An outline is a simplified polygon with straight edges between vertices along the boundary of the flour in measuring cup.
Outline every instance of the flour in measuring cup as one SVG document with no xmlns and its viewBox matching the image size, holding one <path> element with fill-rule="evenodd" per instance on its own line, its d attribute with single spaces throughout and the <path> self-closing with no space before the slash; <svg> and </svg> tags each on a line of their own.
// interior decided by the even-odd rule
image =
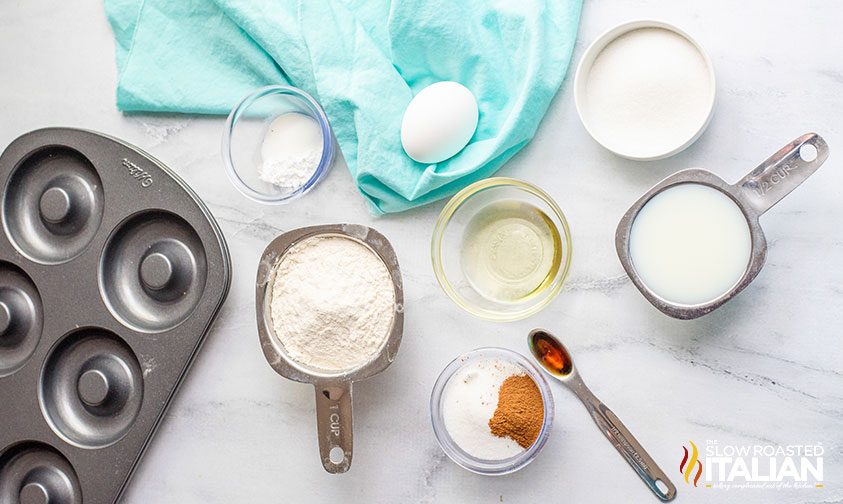
<svg viewBox="0 0 843 504">
<path fill-rule="evenodd" d="M 394 320 L 395 298 L 394 285 L 388 269 L 380 258 L 368 247 L 353 239 L 334 235 L 308 238 L 292 246 L 279 261 L 271 293 L 270 312 L 274 333 L 293 360 L 307 367 L 332 372 L 351 370 L 368 362 L 377 356 L 389 335 Z"/>
</svg>

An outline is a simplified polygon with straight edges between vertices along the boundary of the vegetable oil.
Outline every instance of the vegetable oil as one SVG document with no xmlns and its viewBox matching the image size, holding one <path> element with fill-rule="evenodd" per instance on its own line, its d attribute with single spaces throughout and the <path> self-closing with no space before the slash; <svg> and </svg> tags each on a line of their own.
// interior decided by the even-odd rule
<svg viewBox="0 0 843 504">
<path fill-rule="evenodd" d="M 461 255 L 461 265 L 465 275 L 471 285 L 479 294 L 495 302 L 518 303 L 538 294 L 552 282 L 562 263 L 562 244 L 558 230 L 551 219 L 540 209 L 528 203 L 516 200 L 501 200 L 490 203 L 479 211 L 469 222 L 464 231 Z"/>
</svg>

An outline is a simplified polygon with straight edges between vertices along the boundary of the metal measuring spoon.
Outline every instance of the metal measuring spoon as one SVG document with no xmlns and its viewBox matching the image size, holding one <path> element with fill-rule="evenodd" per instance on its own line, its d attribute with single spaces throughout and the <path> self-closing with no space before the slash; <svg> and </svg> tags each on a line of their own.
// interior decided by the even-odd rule
<svg viewBox="0 0 843 504">
<path fill-rule="evenodd" d="M 681 319 L 693 319 L 704 315 L 724 304 L 745 288 L 759 273 L 765 262 L 767 250 L 767 243 L 758 218 L 802 183 L 822 165 L 829 156 L 829 148 L 824 139 L 816 133 L 807 133 L 787 144 L 736 183 L 729 184 L 710 171 L 695 168 L 680 171 L 662 180 L 635 202 L 621 219 L 616 230 L 616 250 L 623 267 L 634 284 L 650 303 L 667 315 Z M 736 285 L 709 302 L 695 305 L 686 305 L 672 302 L 660 296 L 646 285 L 640 277 L 630 256 L 629 245 L 633 224 L 638 214 L 655 195 L 673 186 L 687 183 L 704 185 L 719 190 L 733 200 L 744 214 L 751 234 L 751 255 L 746 270 Z"/>
<path fill-rule="evenodd" d="M 307 227 L 293 230 L 278 236 L 266 247 L 259 264 L 256 285 L 256 306 L 258 331 L 264 355 L 271 367 L 280 375 L 291 380 L 313 384 L 315 388 L 318 443 L 323 467 L 328 473 L 342 473 L 347 471 L 351 466 L 353 444 L 352 427 L 352 383 L 380 373 L 392 363 L 397 353 L 403 333 L 403 284 L 396 254 L 388 240 L 378 232 L 366 226 L 347 224 L 336 224 Z M 315 236 L 341 236 L 355 240 L 369 247 L 385 264 L 393 281 L 395 296 L 395 311 L 391 330 L 381 350 L 372 360 L 357 368 L 334 373 L 318 369 L 309 368 L 293 360 L 275 335 L 270 317 L 271 292 L 275 277 L 276 265 L 290 247 L 299 242 Z"/>
<path fill-rule="evenodd" d="M 528 335 L 528 345 L 533 356 L 543 369 L 573 392 L 585 406 L 600 429 L 656 496 L 663 501 L 672 501 L 676 494 L 676 489 L 672 482 L 613 412 L 594 395 L 587 387 L 580 376 L 565 346 L 554 336 L 548 332 L 540 329 L 535 329 Z"/>
</svg>

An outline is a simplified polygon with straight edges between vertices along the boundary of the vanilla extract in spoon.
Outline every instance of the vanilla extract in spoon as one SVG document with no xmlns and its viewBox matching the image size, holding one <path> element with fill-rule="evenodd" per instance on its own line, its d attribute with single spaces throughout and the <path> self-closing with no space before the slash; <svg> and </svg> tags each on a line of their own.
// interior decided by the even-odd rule
<svg viewBox="0 0 843 504">
<path fill-rule="evenodd" d="M 548 373 L 574 393 L 584 405 L 597 425 L 618 451 L 659 499 L 666 502 L 675 499 L 676 488 L 656 463 L 614 413 L 588 389 L 574 365 L 569 353 L 563 344 L 549 332 L 536 328 L 528 335 L 528 345 L 534 358 Z"/>
</svg>

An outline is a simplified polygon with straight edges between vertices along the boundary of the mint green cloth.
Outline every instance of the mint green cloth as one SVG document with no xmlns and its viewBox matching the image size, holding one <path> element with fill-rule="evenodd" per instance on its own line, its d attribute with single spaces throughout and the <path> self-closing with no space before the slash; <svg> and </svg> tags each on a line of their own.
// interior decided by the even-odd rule
<svg viewBox="0 0 843 504">
<path fill-rule="evenodd" d="M 226 115 L 241 97 L 262 85 L 282 83 L 298 86 L 313 95 L 324 107 L 354 179 L 375 212 L 397 212 L 448 196 L 465 186 L 490 175 L 530 141 L 565 75 L 576 37 L 582 0 L 214 0 L 103 0 L 116 39 L 118 72 L 117 107 L 124 111 L 176 112 Z M 477 98 L 480 112 L 478 128 L 469 145 L 455 157 L 437 164 L 423 165 L 412 160 L 402 150 L 399 130 L 404 110 L 416 92 L 441 79 L 457 81 L 468 87 Z"/>
</svg>

